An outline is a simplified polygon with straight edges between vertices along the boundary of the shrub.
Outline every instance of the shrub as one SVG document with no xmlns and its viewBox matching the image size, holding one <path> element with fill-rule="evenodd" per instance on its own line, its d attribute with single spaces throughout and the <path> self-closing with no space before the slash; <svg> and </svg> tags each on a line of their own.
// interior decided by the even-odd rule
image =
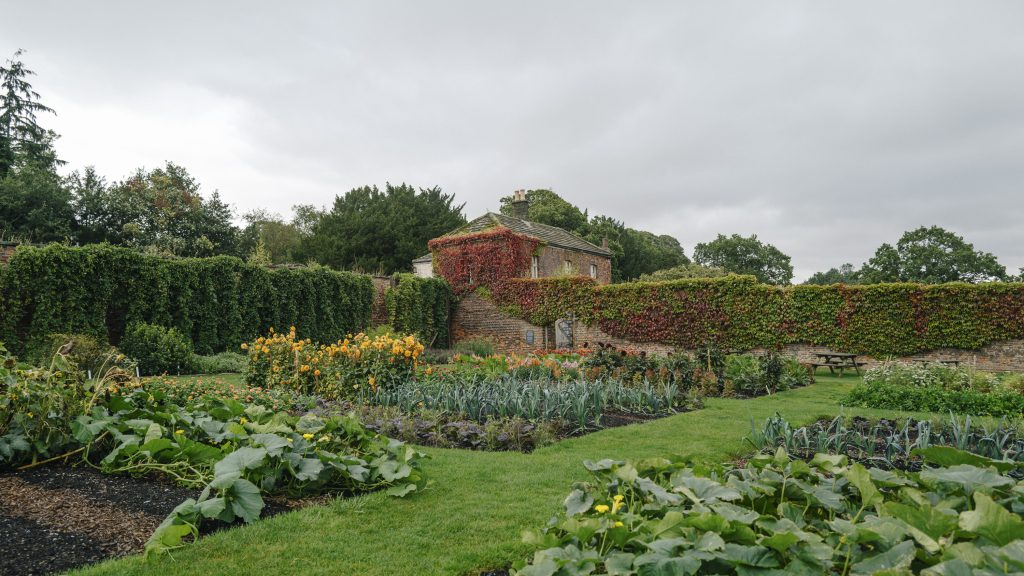
<svg viewBox="0 0 1024 576">
<path fill-rule="evenodd" d="M 223 352 L 218 354 L 209 356 L 194 355 L 190 362 L 190 372 L 196 374 L 210 374 L 241 373 L 245 371 L 247 364 L 247 356 L 233 352 Z"/>
<path fill-rule="evenodd" d="M 96 377 L 101 377 L 101 371 L 114 367 L 130 372 L 134 372 L 134 367 L 131 362 L 114 347 L 94 336 L 86 334 L 51 334 L 46 352 L 36 361 L 47 361 L 60 352 L 80 370 Z"/>
<path fill-rule="evenodd" d="M 122 351 L 137 362 L 141 374 L 148 375 L 188 372 L 194 355 L 190 341 L 174 329 L 146 323 L 137 323 L 129 326 L 121 342 Z"/>
<path fill-rule="evenodd" d="M 87 409 L 91 396 L 80 371 L 62 355 L 54 354 L 44 368 L 38 368 L 20 364 L 0 343 L 0 468 L 11 466 L 60 454 L 74 444 L 71 425 Z"/>
<path fill-rule="evenodd" d="M 855 387 L 847 396 L 845 401 L 851 405 L 912 411 L 951 412 L 965 414 L 999 416 L 1012 416 L 1024 413 L 1024 394 L 1019 393 L 1017 387 L 1018 377 L 1011 375 L 1000 377 L 995 374 L 976 370 L 970 367 L 952 367 L 939 364 L 915 365 L 896 362 L 887 362 L 866 371 L 863 382 Z"/>
</svg>

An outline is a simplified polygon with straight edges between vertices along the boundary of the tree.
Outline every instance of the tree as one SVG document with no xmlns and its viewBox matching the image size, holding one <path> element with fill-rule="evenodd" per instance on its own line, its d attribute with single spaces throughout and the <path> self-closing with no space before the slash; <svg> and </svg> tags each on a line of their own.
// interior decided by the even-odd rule
<svg viewBox="0 0 1024 576">
<path fill-rule="evenodd" d="M 243 218 L 247 224 L 240 234 L 239 249 L 242 253 L 251 254 L 256 250 L 259 243 L 263 244 L 268 254 L 272 255 L 272 262 L 278 264 L 292 262 L 297 262 L 296 254 L 300 247 L 304 236 L 303 232 L 295 220 L 290 223 L 284 221 L 279 215 L 270 213 L 262 208 L 248 213 Z"/>
<path fill-rule="evenodd" d="M 712 278 L 725 276 L 727 273 L 724 269 L 716 267 L 709 267 L 694 263 L 688 263 L 660 270 L 647 274 L 641 275 L 637 280 L 643 282 L 703 278 Z"/>
<path fill-rule="evenodd" d="M 772 245 L 763 243 L 754 235 L 743 237 L 737 234 L 726 236 L 719 234 L 716 239 L 710 242 L 697 244 L 694 251 L 694 261 L 699 264 L 721 268 L 732 273 L 752 275 L 762 282 L 772 284 L 787 284 L 792 280 L 793 270 L 790 257 Z"/>
<path fill-rule="evenodd" d="M 56 169 L 61 163 L 52 146 L 58 135 L 38 125 L 37 114 L 54 112 L 39 101 L 40 96 L 26 80 L 35 73 L 27 69 L 19 59 L 23 52 L 19 50 L 0 69 L 0 236 L 36 242 L 59 241 L 67 239 L 74 233 L 75 221 L 70 195 Z"/>
<path fill-rule="evenodd" d="M 75 216 L 71 201 L 71 196 L 60 178 L 54 171 L 35 163 L 28 163 L 16 167 L 0 179 L 0 238 L 11 238 L 23 241 L 36 242 L 62 241 L 68 239 L 74 234 Z"/>
<path fill-rule="evenodd" d="M 412 260 L 428 251 L 427 242 L 466 223 L 462 211 L 465 204 L 455 205 L 453 195 L 443 193 L 439 187 L 418 190 L 408 185 L 393 186 L 389 182 L 383 191 L 374 186 L 357 188 L 337 197 L 330 211 L 321 212 L 315 217 L 303 209 L 301 226 L 308 226 L 312 232 L 303 238 L 297 256 L 302 259 L 312 259 L 322 264 L 341 269 L 349 268 L 372 272 L 390 273 L 409 270 Z"/>
<path fill-rule="evenodd" d="M 56 156 L 52 144 L 56 138 L 56 134 L 41 127 L 36 120 L 39 113 L 55 113 L 52 109 L 41 103 L 39 93 L 34 90 L 27 79 L 36 74 L 25 67 L 19 58 L 23 54 L 23 50 L 16 50 L 12 59 L 7 60 L 5 65 L 0 67 L 0 178 L 4 177 L 19 164 L 34 164 L 39 167 L 52 170 L 62 163 Z"/>
<path fill-rule="evenodd" d="M 570 232 L 581 233 L 587 225 L 588 221 L 587 213 L 562 198 L 553 191 L 544 189 L 526 191 L 526 198 L 529 203 L 528 214 L 528 220 L 561 228 Z M 513 196 L 507 196 L 500 199 L 500 213 L 511 216 Z"/>
<path fill-rule="evenodd" d="M 853 265 L 849 263 L 845 263 L 838 268 L 832 268 L 825 272 L 817 272 L 808 279 L 804 284 L 819 285 L 842 284 L 857 284 L 861 282 L 861 272 L 854 269 Z"/>
<path fill-rule="evenodd" d="M 147 171 L 141 168 L 124 180 L 110 186 L 89 167 L 83 174 L 73 173 L 69 180 L 81 226 L 78 237 L 81 243 L 104 242 L 178 256 L 208 256 L 218 254 L 245 255 L 238 252 L 238 229 L 233 223 L 232 209 L 221 200 L 218 192 L 214 191 L 208 200 L 201 197 L 199 184 L 184 167 L 168 162 L 163 167 Z"/>
<path fill-rule="evenodd" d="M 973 283 L 1007 279 L 1006 267 L 1002 266 L 993 254 L 977 250 L 960 236 L 939 226 L 923 227 L 905 232 L 894 247 L 887 243 L 882 244 L 861 271 L 867 282 L 916 282 L 930 284 L 950 282 L 966 282 Z"/>
</svg>

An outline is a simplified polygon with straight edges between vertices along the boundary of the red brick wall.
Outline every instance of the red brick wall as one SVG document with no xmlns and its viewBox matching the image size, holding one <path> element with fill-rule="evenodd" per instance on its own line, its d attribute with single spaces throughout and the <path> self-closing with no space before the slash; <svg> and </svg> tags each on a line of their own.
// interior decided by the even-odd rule
<svg viewBox="0 0 1024 576">
<path fill-rule="evenodd" d="M 372 279 L 375 291 L 373 307 L 371 314 L 371 325 L 376 326 L 388 323 L 388 313 L 385 298 L 385 294 L 387 289 L 393 286 L 393 278 L 385 276 L 374 276 Z"/>
<path fill-rule="evenodd" d="M 16 244 L 5 244 L 0 244 L 0 264 L 6 264 L 10 258 L 13 254 L 18 245 Z"/>
<path fill-rule="evenodd" d="M 539 274 L 541 278 L 565 275 L 565 261 L 570 261 L 576 274 L 590 276 L 590 265 L 594 263 L 597 267 L 597 280 L 599 284 L 609 284 L 611 280 L 611 262 L 610 258 L 578 251 L 574 251 L 552 246 L 545 246 L 540 249 L 539 260 Z"/>
<path fill-rule="evenodd" d="M 554 348 L 554 334 L 552 329 L 535 326 L 525 321 L 511 317 L 501 312 L 493 303 L 474 294 L 468 294 L 460 299 L 452 316 L 452 343 L 466 340 L 483 339 L 493 342 L 498 350 L 507 353 L 516 353 L 525 354 L 539 348 Z M 534 339 L 533 345 L 527 342 L 526 337 L 529 331 L 533 331 Z"/>
</svg>

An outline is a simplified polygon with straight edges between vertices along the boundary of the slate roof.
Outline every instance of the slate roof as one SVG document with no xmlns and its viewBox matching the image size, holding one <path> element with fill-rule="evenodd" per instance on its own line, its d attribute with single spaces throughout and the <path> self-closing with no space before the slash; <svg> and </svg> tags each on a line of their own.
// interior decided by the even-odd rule
<svg viewBox="0 0 1024 576">
<path fill-rule="evenodd" d="M 611 257 L 612 253 L 607 249 L 595 245 L 561 228 L 495 213 L 489 212 L 457 229 L 444 235 L 446 237 L 482 232 L 500 226 L 507 228 L 517 233 L 531 236 L 539 239 L 549 245 L 565 249 L 580 251 L 607 257 Z M 416 260 L 428 258 L 428 255 Z"/>
</svg>

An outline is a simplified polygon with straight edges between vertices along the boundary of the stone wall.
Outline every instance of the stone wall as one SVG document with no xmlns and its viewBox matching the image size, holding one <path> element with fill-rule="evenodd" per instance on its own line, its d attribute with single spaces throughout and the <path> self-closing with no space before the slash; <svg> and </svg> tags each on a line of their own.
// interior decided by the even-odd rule
<svg viewBox="0 0 1024 576">
<path fill-rule="evenodd" d="M 611 260 L 607 257 L 574 250 L 569 250 L 553 246 L 546 246 L 540 252 L 538 260 L 540 277 L 544 278 L 561 276 L 565 275 L 565 262 L 569 261 L 575 273 L 584 276 L 589 276 L 591 263 L 597 266 L 597 275 L 596 279 L 599 284 L 609 284 L 611 280 Z"/>
<path fill-rule="evenodd" d="M 550 348 L 554 346 L 554 330 L 550 327 L 546 329 L 507 315 L 492 303 L 473 294 L 465 297 L 457 304 L 453 317 L 453 342 L 469 339 L 486 339 L 492 341 L 501 352 L 526 354 L 538 348 Z M 989 344 L 977 350 L 939 349 L 897 359 L 908 363 L 919 360 L 958 360 L 964 365 L 972 366 L 982 370 L 1024 372 L 1024 340 L 1009 340 Z M 655 343 L 636 343 L 604 333 L 597 327 L 577 323 L 574 328 L 575 345 L 593 347 L 600 343 L 609 344 L 618 347 L 645 351 L 650 354 L 666 354 L 676 350 L 670 345 Z M 816 361 L 815 353 L 830 351 L 826 347 L 803 344 L 792 344 L 784 347 L 780 352 L 808 363 Z M 862 356 L 857 361 L 865 363 L 865 369 L 874 366 L 887 359 Z M 526 333 L 532 330 L 536 338 L 534 344 L 526 344 Z M 761 353 L 764 349 L 754 349 L 751 353 Z"/>
</svg>

